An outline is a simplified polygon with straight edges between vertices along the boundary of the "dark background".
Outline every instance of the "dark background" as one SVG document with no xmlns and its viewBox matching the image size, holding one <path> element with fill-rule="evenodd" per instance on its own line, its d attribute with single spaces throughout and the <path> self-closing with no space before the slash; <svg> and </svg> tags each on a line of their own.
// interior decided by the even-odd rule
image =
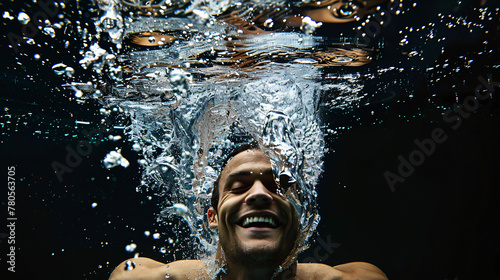
<svg viewBox="0 0 500 280">
<path fill-rule="evenodd" d="M 366 261 L 377 265 L 392 279 L 497 279 L 500 275 L 500 246 L 498 224 L 500 218 L 498 169 L 500 156 L 499 111 L 498 89 L 454 131 L 443 119 L 442 112 L 473 94 L 480 75 L 500 82 L 499 21 L 497 11 L 485 27 L 490 32 L 468 32 L 467 28 L 445 28 L 443 22 L 436 27 L 438 35 L 448 38 L 439 44 L 414 37 L 408 46 L 400 46 L 398 32 L 408 26 L 417 26 L 436 21 L 438 12 L 477 19 L 478 7 L 488 7 L 492 13 L 499 3 L 491 1 L 464 1 L 458 8 L 453 1 L 421 1 L 409 13 L 396 17 L 372 40 L 372 44 L 384 42 L 375 61 L 363 67 L 326 69 L 331 75 L 349 73 L 374 73 L 379 69 L 393 66 L 405 68 L 402 72 L 394 71 L 364 80 L 367 97 L 355 108 L 324 112 L 325 125 L 340 133 L 326 137 L 330 151 L 325 160 L 325 172 L 318 187 L 318 200 L 322 219 L 309 250 L 300 259 L 312 259 L 331 265 L 354 261 Z M 72 93 L 61 87 L 64 78 L 54 75 L 50 68 L 54 63 L 72 61 L 78 75 L 90 75 L 77 67 L 79 43 L 77 36 L 69 31 L 64 31 L 71 45 L 65 49 L 60 39 L 38 34 L 35 39 L 41 46 L 22 45 L 18 54 L 8 47 L 7 32 L 20 32 L 20 23 L 3 19 L 2 42 L 0 145 L 2 180 L 6 182 L 7 166 L 16 166 L 16 274 L 8 273 L 5 259 L 7 252 L 6 227 L 0 228 L 1 270 L 2 279 L 33 277 L 40 279 L 106 279 L 117 264 L 134 255 L 125 251 L 125 245 L 135 242 L 140 255 L 166 262 L 193 256 L 188 248 L 189 238 L 181 223 L 176 228 L 157 221 L 161 200 L 145 187 L 141 187 L 138 157 L 128 142 L 92 139 L 92 152 L 59 182 L 51 165 L 56 161 L 64 164 L 68 147 L 74 149 L 86 139 L 83 130 L 99 130 L 104 136 L 122 134 L 113 125 L 127 123 L 127 119 L 115 114 L 113 123 L 100 124 L 99 105 L 91 101 L 81 105 L 71 98 Z M 399 154 L 406 158 L 416 147 L 413 140 L 429 138 L 434 128 L 442 128 L 448 137 L 404 182 L 396 184 L 393 193 L 384 178 L 385 171 L 397 174 Z M 117 146 L 132 165 L 127 168 L 103 169 L 101 159 Z M 351 29 L 353 25 L 324 25 L 318 33 L 334 37 Z M 20 10 L 37 11 L 36 5 L 16 2 L 11 4 L 16 16 Z M 411 60 L 401 53 L 411 49 L 423 50 L 424 60 Z M 7 186 L 4 182 L 1 207 L 2 219 L 6 219 Z M 450 65 L 448 69 L 424 72 L 424 68 L 445 63 Z M 336 243 L 333 252 L 322 249 L 320 239 Z M 161 233 L 161 238 L 156 240 L 143 234 L 145 230 Z M 473 60 L 469 68 L 464 68 L 464 55 Z M 34 53 L 42 54 L 42 61 L 33 60 Z M 89 125 L 75 124 L 75 120 L 89 121 Z M 169 253 L 163 255 L 158 248 L 164 246 Z M 450 71 L 457 66 L 463 66 L 459 72 Z M 178 227 L 182 233 L 175 235 Z"/>
</svg>

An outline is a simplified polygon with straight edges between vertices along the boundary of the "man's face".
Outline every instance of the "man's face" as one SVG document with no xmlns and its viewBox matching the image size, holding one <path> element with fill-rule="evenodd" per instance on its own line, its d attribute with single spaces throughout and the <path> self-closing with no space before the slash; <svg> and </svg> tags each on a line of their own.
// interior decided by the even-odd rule
<svg viewBox="0 0 500 280">
<path fill-rule="evenodd" d="M 219 181 L 219 199 L 217 215 L 210 218 L 210 227 L 219 229 L 219 242 L 228 258 L 234 257 L 249 261 L 248 257 L 258 261 L 283 261 L 294 247 L 298 230 L 298 221 L 295 209 L 289 201 L 276 193 L 277 187 L 273 177 L 270 159 L 259 150 L 254 149 L 243 151 L 232 158 L 222 172 Z"/>
</svg>

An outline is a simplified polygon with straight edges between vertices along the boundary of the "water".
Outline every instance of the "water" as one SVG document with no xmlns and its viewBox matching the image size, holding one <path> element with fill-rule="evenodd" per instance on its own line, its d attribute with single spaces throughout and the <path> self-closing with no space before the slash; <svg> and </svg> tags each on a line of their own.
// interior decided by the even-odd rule
<svg viewBox="0 0 500 280">
<path fill-rule="evenodd" d="M 160 213 L 167 220 L 171 214 L 182 216 L 203 245 L 200 251 L 214 252 L 216 241 L 215 233 L 207 229 L 205 215 L 214 182 L 221 169 L 222 152 L 240 144 L 239 137 L 256 139 L 272 159 L 277 181 L 284 174 L 300 184 L 297 190 L 283 190 L 283 194 L 294 201 L 304 229 L 300 247 L 307 247 L 307 238 L 312 234 L 319 220 L 315 204 L 315 186 L 321 173 L 322 156 L 325 150 L 319 117 L 321 88 L 319 73 L 316 67 L 295 59 L 290 63 L 258 62 L 262 57 L 292 55 L 300 51 L 312 56 L 314 47 L 324 43 L 322 38 L 316 38 L 310 35 L 320 25 L 309 20 L 304 23 L 305 34 L 288 33 L 274 33 L 257 36 L 243 37 L 242 32 L 221 21 L 204 17 L 180 17 L 154 18 L 131 16 L 126 29 L 116 10 L 120 3 L 99 5 L 103 15 L 96 22 L 98 37 L 105 31 L 118 49 L 126 49 L 120 53 L 106 53 L 96 42 L 91 44 L 80 63 L 83 68 L 89 68 L 113 81 L 113 87 L 99 97 L 108 107 L 120 106 L 132 121 L 126 130 L 129 140 L 142 148 L 144 172 L 143 183 L 163 194 L 167 205 Z M 158 44 L 161 49 L 139 50 L 123 48 L 123 40 L 147 30 L 161 31 L 158 42 L 165 42 L 165 33 L 176 38 L 168 44 Z M 104 159 L 105 168 L 129 165 L 115 150 Z M 84 98 L 80 84 L 71 83 L 78 98 Z M 148 45 L 155 45 L 157 38 L 146 33 Z M 241 51 L 229 46 L 234 44 L 243 44 Z M 92 97 L 94 88 L 84 94 Z M 241 56 L 233 54 L 244 51 Z M 227 10 L 232 4 L 222 7 Z M 245 66 L 256 63 L 254 67 Z"/>
<path fill-rule="evenodd" d="M 71 114 L 90 104 L 97 104 L 99 111 L 82 113 L 76 123 L 59 124 L 56 113 L 49 129 L 35 129 L 37 134 L 54 139 L 56 127 L 65 133 L 59 137 L 70 137 L 87 124 L 108 124 L 104 140 L 113 143 L 102 158 L 102 168 L 125 168 L 130 165 L 125 152 L 138 153 L 142 173 L 137 195 L 153 195 L 160 198 L 157 223 L 167 224 L 181 217 L 197 241 L 196 255 L 211 254 L 217 239 L 207 227 L 205 215 L 213 185 L 227 151 L 252 137 L 272 160 L 274 174 L 278 181 L 284 175 L 293 182 L 298 182 L 297 188 L 280 190 L 295 204 L 302 224 L 301 249 L 305 249 L 319 222 L 316 188 L 322 174 L 324 156 L 329 151 L 324 137 L 331 139 L 369 119 L 375 124 L 381 121 L 377 117 L 391 108 L 395 98 L 411 104 L 419 76 L 429 80 L 427 88 L 431 89 L 445 79 L 451 79 L 458 74 L 465 76 L 488 58 L 497 56 L 492 29 L 499 12 L 496 6 L 469 8 L 469 2 L 437 8 L 438 12 L 406 24 L 400 20 L 424 8 L 412 1 L 386 2 L 363 11 L 353 2 L 339 4 L 335 19 L 314 20 L 314 15 L 299 20 L 290 12 L 262 13 L 267 8 L 288 7 L 292 10 L 309 7 L 301 1 L 255 1 L 167 2 L 122 1 L 110 0 L 91 3 L 67 3 L 52 7 L 40 30 L 23 43 L 10 43 L 10 50 L 15 52 L 16 70 L 26 76 L 18 79 L 25 82 L 52 80 L 65 93 L 55 92 L 57 102 L 72 102 L 72 108 L 39 102 L 50 110 Z M 4 137 L 34 125 L 29 110 L 11 115 L 12 107 L 8 105 L 0 119 Z M 460 52 L 457 59 L 436 59 L 444 53 L 448 41 L 458 34 L 476 41 L 483 37 L 476 53 Z M 28 26 L 39 6 L 33 3 L 6 8 L 3 12 L 4 25 Z M 431 107 L 443 113 L 450 107 L 442 105 L 440 97 L 433 95 L 426 100 Z M 346 114 L 372 106 L 371 117 L 355 116 L 351 119 L 340 121 Z M 241 13 L 244 19 L 255 17 L 256 28 L 241 23 L 230 11 Z M 52 73 L 37 73 L 26 65 L 49 68 Z M 132 145 L 127 152 L 116 135 L 120 134 Z M 421 114 L 416 110 L 400 117 L 411 119 Z M 486 67 L 493 72 L 498 67 L 491 58 Z M 455 93 L 454 98 L 460 103 L 466 97 Z M 457 84 L 474 82 L 466 79 L 453 81 Z M 120 133 L 109 131 L 109 127 L 120 127 Z M 171 241 L 155 232 L 156 239 Z M 159 252 L 168 253 L 161 246 Z M 284 24 L 283 18 L 293 23 Z"/>
</svg>

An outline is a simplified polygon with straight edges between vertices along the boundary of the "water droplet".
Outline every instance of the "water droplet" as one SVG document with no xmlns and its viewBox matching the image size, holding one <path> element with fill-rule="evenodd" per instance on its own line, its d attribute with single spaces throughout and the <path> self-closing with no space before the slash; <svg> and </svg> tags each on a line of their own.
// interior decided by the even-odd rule
<svg viewBox="0 0 500 280">
<path fill-rule="evenodd" d="M 25 13 L 23 12 L 21 12 L 19 13 L 17 18 L 20 23 L 24 25 L 25 25 L 30 21 L 30 17 Z"/>
<path fill-rule="evenodd" d="M 65 70 L 67 66 L 68 65 L 66 65 L 62 63 L 57 63 L 52 66 L 52 70 L 54 71 L 56 75 L 61 75 L 65 74 Z"/>
<path fill-rule="evenodd" d="M 75 72 L 74 68 L 68 66 L 68 67 L 65 68 L 64 73 L 67 75 L 65 76 L 71 77 L 73 76 Z"/>
<path fill-rule="evenodd" d="M 107 17 L 102 19 L 102 24 L 104 28 L 108 29 L 112 29 L 116 27 L 117 23 L 118 22 L 114 19 Z"/>
<path fill-rule="evenodd" d="M 132 145 L 132 149 L 136 152 L 140 152 L 142 150 L 140 144 L 136 142 L 137 143 L 135 143 Z"/>
<path fill-rule="evenodd" d="M 93 98 L 97 98 L 96 99 L 102 96 L 102 92 L 99 90 L 95 90 L 93 94 L 92 93 Z"/>
<path fill-rule="evenodd" d="M 115 141 L 117 141 L 121 139 L 121 136 L 119 135 L 109 135 L 108 138 L 109 140 L 117 142 Z"/>
<path fill-rule="evenodd" d="M 47 26 L 42 29 L 42 33 L 51 37 L 51 38 L 55 38 L 56 36 L 55 31 L 51 26 Z"/>
<path fill-rule="evenodd" d="M 130 252 L 134 252 L 137 247 L 138 246 L 134 243 L 133 243 L 126 245 L 125 248 L 126 251 L 132 253 Z"/>
<path fill-rule="evenodd" d="M 126 260 L 125 266 L 125 270 L 130 271 L 128 270 L 133 270 L 135 267 L 135 263 L 132 261 L 128 260 L 127 262 Z"/>
<path fill-rule="evenodd" d="M 150 43 L 155 43 L 156 41 L 155 37 L 154 36 L 150 36 L 149 35 L 148 40 Z"/>
<path fill-rule="evenodd" d="M 122 151 L 118 150 L 116 151 L 112 151 L 107 154 L 103 161 L 104 166 L 108 169 L 110 169 L 120 165 L 126 168 L 130 165 L 129 164 L 128 160 L 123 157 L 120 152 Z"/>
<path fill-rule="evenodd" d="M 12 20 L 14 19 L 13 15 L 12 17 L 8 11 L 4 11 L 3 16 L 3 18 L 10 19 L 8 20 Z"/>
<path fill-rule="evenodd" d="M 273 19 L 272 18 L 268 18 L 263 24 L 265 27 L 272 28 L 274 25 Z"/>
<path fill-rule="evenodd" d="M 357 11 L 359 9 L 357 5 L 356 4 L 352 2 L 350 2 L 343 4 L 338 10 L 338 16 L 345 18 L 353 16 Z"/>
</svg>

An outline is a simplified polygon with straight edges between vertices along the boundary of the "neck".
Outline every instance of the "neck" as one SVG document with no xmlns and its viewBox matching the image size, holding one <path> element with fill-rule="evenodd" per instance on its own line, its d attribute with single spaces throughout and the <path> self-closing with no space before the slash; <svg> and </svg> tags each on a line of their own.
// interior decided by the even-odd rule
<svg viewBox="0 0 500 280">
<path fill-rule="evenodd" d="M 226 273 L 219 273 L 217 280 L 247 280 L 260 279 L 264 280 L 279 279 L 295 279 L 297 267 L 297 262 L 294 262 L 284 270 L 275 275 L 279 266 L 271 262 L 256 264 L 252 262 L 227 259 L 219 245 L 217 252 L 217 258 L 220 264 L 223 264 Z"/>
</svg>

